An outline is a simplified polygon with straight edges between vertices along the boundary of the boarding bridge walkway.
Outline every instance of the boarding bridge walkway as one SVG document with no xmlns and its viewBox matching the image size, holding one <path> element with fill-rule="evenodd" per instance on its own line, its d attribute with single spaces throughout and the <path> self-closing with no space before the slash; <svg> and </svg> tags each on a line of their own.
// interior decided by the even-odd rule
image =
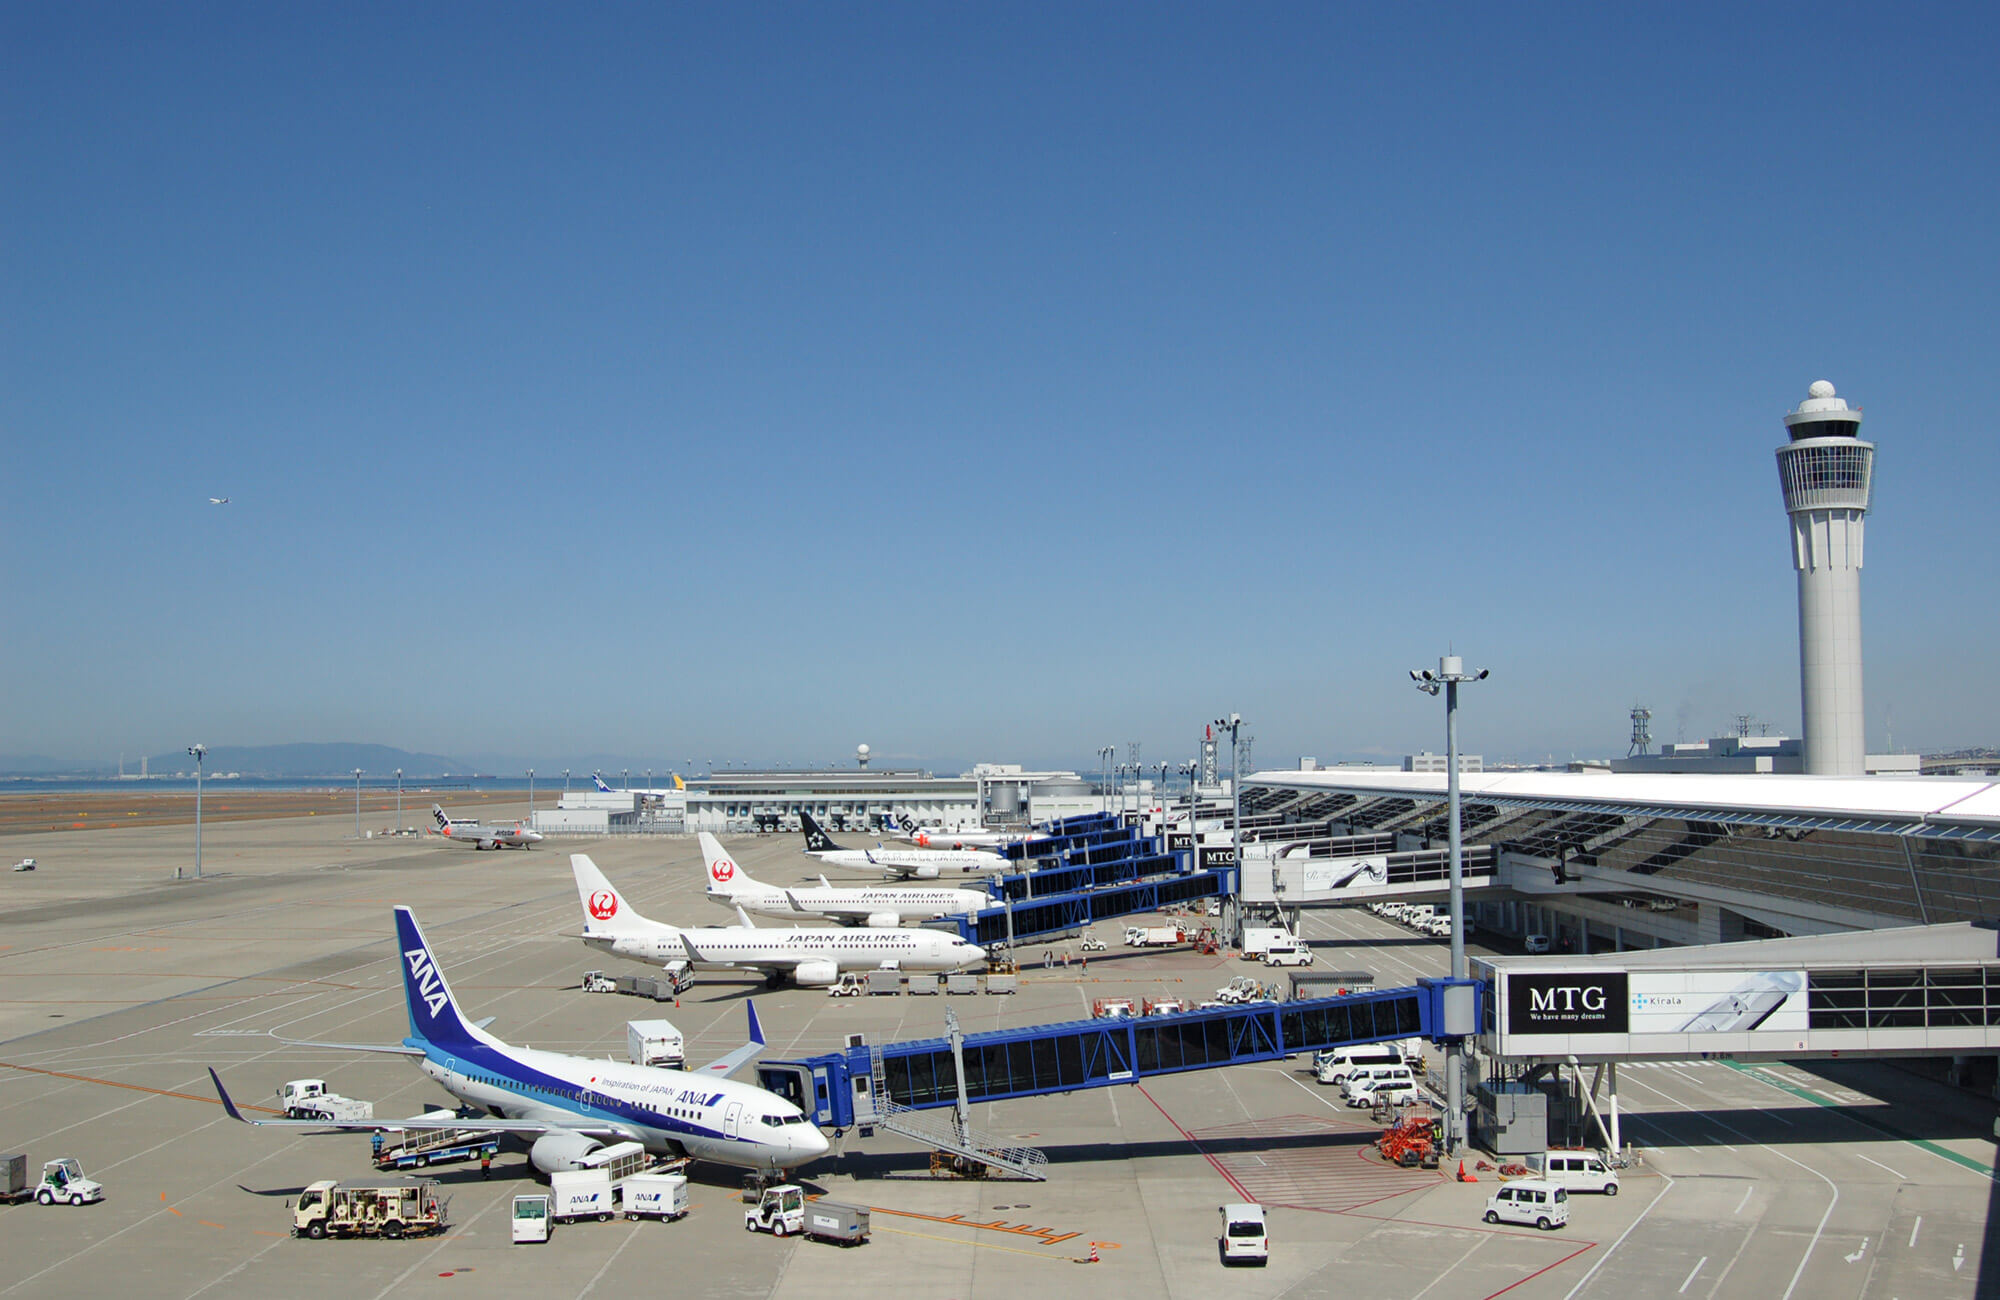
<svg viewBox="0 0 2000 1300">
<path fill-rule="evenodd" d="M 1229 896 L 1237 891 L 1234 869 L 1225 868 L 1138 880 L 1106 888 L 1078 891 L 990 907 L 969 915 L 946 917 L 925 923 L 926 927 L 946 930 L 982 946 L 1028 943 L 1082 930 L 1094 922 L 1136 914 L 1159 912 L 1170 905 Z"/>
<path fill-rule="evenodd" d="M 878 1045 L 855 1044 L 843 1050 L 796 1060 L 762 1062 L 758 1067 L 760 1085 L 796 1103 L 823 1129 L 888 1127 L 911 1138 L 1031 1177 L 1041 1177 L 1039 1153 L 1004 1152 L 969 1131 L 969 1105 L 1137 1082 L 1160 1075 L 1273 1060 L 1346 1046 L 1408 1038 L 1442 1036 L 1448 991 L 1456 989 L 1454 1017 L 1462 1024 L 1476 1023 L 1484 988 L 1472 981 L 1424 980 L 1418 986 L 1283 1003 L 1262 1002 L 1212 1010 L 1133 1018 L 1104 1018 L 960 1035 L 953 1019 L 949 1036 Z M 917 1125 L 911 1113 L 956 1107 L 954 1131 Z"/>
</svg>

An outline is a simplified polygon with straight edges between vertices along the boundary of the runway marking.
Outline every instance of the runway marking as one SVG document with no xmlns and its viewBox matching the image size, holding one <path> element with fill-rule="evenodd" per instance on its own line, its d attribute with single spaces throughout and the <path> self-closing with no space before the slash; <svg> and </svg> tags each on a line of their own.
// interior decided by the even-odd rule
<svg viewBox="0 0 2000 1300">
<path fill-rule="evenodd" d="M 1708 1256 L 1702 1256 L 1678 1290 L 1677 1294 L 1685 1294 L 1689 1286 L 1708 1261 Z"/>
<path fill-rule="evenodd" d="M 1916 1245 L 1922 1221 L 1922 1216 L 1918 1214 L 1913 1224 L 1909 1240 L 1908 1247 L 1913 1250 Z"/>
<path fill-rule="evenodd" d="M 962 1239 L 928 1233 L 893 1228 L 885 1225 L 874 1230 L 895 1234 L 938 1241 L 981 1249 L 998 1250 L 1022 1255 L 1047 1262 L 1066 1262 L 1074 1257 L 1058 1255 L 1040 1254 L 1035 1251 L 992 1243 L 981 1242 L 973 1239 Z"/>
<path fill-rule="evenodd" d="M 1676 1185 L 1671 1176 L 1661 1173 L 1666 1185 L 1646 1207 L 1605 1251 L 1584 1276 L 1566 1295 L 1564 1300 L 1571 1300 L 1588 1285 L 1599 1269 L 1606 1263 L 1625 1240 Z"/>
<path fill-rule="evenodd" d="M 1907 1177 L 1890 1167 L 1863 1154 L 1856 1152 L 1857 1158 L 1874 1165 L 1893 1175 L 1901 1181 L 1908 1181 Z"/>
<path fill-rule="evenodd" d="M 1733 1212 L 1733 1217 L 1740 1216 L 1744 1208 L 1747 1204 L 1754 1190 L 1754 1184 L 1746 1187 L 1743 1195 L 1738 1205 Z"/>
<path fill-rule="evenodd" d="M 871 1212 L 923 1220 L 940 1224 L 1007 1233 L 1022 1236 L 1041 1238 L 1044 1245 L 1052 1245 L 1081 1236 L 1080 1232 L 1056 1233 L 1053 1229 L 1037 1228 L 1027 1225 L 1008 1225 L 1004 1219 L 986 1223 L 966 1220 L 959 1214 L 943 1216 L 870 1205 Z M 1122 1249 L 1119 1242 L 1101 1242 L 1095 1244 L 1114 1249 Z"/>
<path fill-rule="evenodd" d="M 219 1098 L 141 1085 L 5 1062 L 0 1062 L 0 1068 L 9 1069 L 42 1076 L 101 1085 L 155 1095 L 196 1101 L 219 1105 Z M 273 1115 L 281 1113 L 275 1108 L 239 1102 L 238 1110 L 254 1110 Z"/>
<path fill-rule="evenodd" d="M 1837 1111 L 1843 1118 L 1895 1141 L 1915 1147 L 1993 1180 L 2000 1181 L 1993 1167 L 1926 1139 L 1906 1135 L 1838 1103 L 1824 1098 L 1807 1089 L 1792 1084 L 1781 1076 L 1759 1068 L 1734 1062 L 1727 1062 L 1731 1068 L 1771 1088 L 1800 1097 L 1822 1107 Z"/>
</svg>

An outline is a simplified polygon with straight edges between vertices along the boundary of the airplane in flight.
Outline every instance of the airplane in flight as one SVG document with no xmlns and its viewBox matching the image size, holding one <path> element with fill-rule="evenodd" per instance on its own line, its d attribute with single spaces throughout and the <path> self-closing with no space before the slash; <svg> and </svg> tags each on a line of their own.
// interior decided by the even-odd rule
<svg viewBox="0 0 2000 1300">
<path fill-rule="evenodd" d="M 616 794 L 632 794 L 655 797 L 684 791 L 686 787 L 683 779 L 677 775 L 672 775 L 673 787 L 665 788 L 628 787 L 623 789 L 611 787 L 604 779 L 600 773 L 593 772 L 592 779 L 599 793 Z"/>
<path fill-rule="evenodd" d="M 699 833 L 706 873 L 709 900 L 763 915 L 796 919 L 806 916 L 826 917 L 844 924 L 893 929 L 910 920 L 924 921 L 942 916 L 970 913 L 993 905 L 994 900 L 984 890 L 920 886 L 844 888 L 833 886 L 821 875 L 819 887 L 782 887 L 756 882 L 736 864 L 712 833 Z"/>
<path fill-rule="evenodd" d="M 763 971 L 774 985 L 788 975 L 797 985 L 822 987 L 836 983 L 842 971 L 894 967 L 906 971 L 951 971 L 983 964 L 986 951 L 957 935 L 929 929 L 803 928 L 756 928 L 739 909 L 740 926 L 683 928 L 651 920 L 635 912 L 586 854 L 571 854 L 572 867 L 585 916 L 583 940 L 591 946 L 620 957 L 656 966 L 683 960 L 698 969 L 749 969 Z"/>
<path fill-rule="evenodd" d="M 208 500 L 211 505 L 225 505 L 230 503 L 230 498 L 226 497 L 210 497 Z"/>
<path fill-rule="evenodd" d="M 918 825 L 907 813 L 897 819 L 902 839 L 919 847 L 945 850 L 992 849 L 1019 842 L 1030 837 L 1026 835 L 1003 831 Z"/>
<path fill-rule="evenodd" d="M 843 849 L 831 840 L 809 812 L 800 811 L 800 822 L 806 838 L 806 852 L 829 866 L 858 870 L 878 870 L 890 877 L 904 879 L 938 879 L 943 877 L 999 873 L 1010 869 L 1008 862 L 997 854 L 979 850 L 913 849 L 905 850 L 877 848 L 870 850 Z"/>
<path fill-rule="evenodd" d="M 830 1149 L 826 1136 L 793 1104 L 760 1087 L 726 1077 L 761 1051 L 765 1041 L 753 1004 L 748 1004 L 749 1041 L 701 1069 L 682 1071 L 513 1046 L 465 1019 L 409 907 L 394 908 L 410 1034 L 398 1045 L 299 1042 L 295 1045 L 403 1055 L 454 1097 L 496 1117 L 470 1121 L 453 1114 L 361 1121 L 251 1119 L 240 1113 L 212 1067 L 210 1075 L 228 1117 L 251 1125 L 329 1130 L 361 1130 L 461 1128 L 470 1123 L 531 1139 L 530 1161 L 543 1174 L 575 1170 L 583 1159 L 610 1142 L 637 1141 L 653 1152 L 680 1155 L 778 1176 L 809 1163 Z"/>
<path fill-rule="evenodd" d="M 432 815 L 442 835 L 455 841 L 471 843 L 476 850 L 510 847 L 527 848 L 545 837 L 517 821 L 510 826 L 486 826 L 475 820 L 450 818 L 439 805 L 433 804 Z"/>
</svg>

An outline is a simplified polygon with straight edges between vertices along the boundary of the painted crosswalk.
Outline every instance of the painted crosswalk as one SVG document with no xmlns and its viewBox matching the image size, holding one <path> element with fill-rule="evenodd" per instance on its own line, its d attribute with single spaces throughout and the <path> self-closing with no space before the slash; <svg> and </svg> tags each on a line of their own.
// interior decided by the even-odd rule
<svg viewBox="0 0 2000 1300">
<path fill-rule="evenodd" d="M 1435 1185 L 1443 1176 L 1437 1171 L 1407 1170 L 1384 1164 L 1374 1156 L 1372 1144 L 1379 1130 L 1318 1116 L 1294 1114 L 1188 1131 L 1195 1144 L 1252 1198 L 1263 1204 L 1332 1211 L 1350 1210 Z"/>
</svg>

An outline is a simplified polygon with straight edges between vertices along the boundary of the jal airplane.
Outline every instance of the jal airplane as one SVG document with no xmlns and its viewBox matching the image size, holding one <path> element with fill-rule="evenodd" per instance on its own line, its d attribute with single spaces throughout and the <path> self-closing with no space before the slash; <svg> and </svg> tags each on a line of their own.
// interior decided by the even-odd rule
<svg viewBox="0 0 2000 1300">
<path fill-rule="evenodd" d="M 451 819 L 438 804 L 433 804 L 432 814 L 441 834 L 457 842 L 471 843 L 476 850 L 497 849 L 504 847 L 526 848 L 544 838 L 541 834 L 517 822 L 509 826 L 486 826 L 475 820 Z"/>
<path fill-rule="evenodd" d="M 725 1077 L 759 1053 L 765 1041 L 753 1005 L 748 1006 L 749 1041 L 702 1069 L 679 1071 L 508 1045 L 464 1017 L 410 909 L 394 908 L 410 1034 L 399 1046 L 304 1042 L 297 1045 L 403 1055 L 456 1098 L 496 1116 L 471 1123 L 530 1139 L 530 1162 L 544 1174 L 575 1170 L 583 1159 L 606 1144 L 634 1140 L 653 1152 L 681 1156 L 782 1176 L 827 1152 L 829 1141 L 795 1105 L 762 1088 Z M 330 1130 L 463 1128 L 470 1122 L 454 1114 L 370 1121 L 251 1119 L 240 1113 L 212 1068 L 210 1075 L 229 1118 L 255 1125 Z"/>
<path fill-rule="evenodd" d="M 923 886 L 843 888 L 831 886 L 822 875 L 819 887 L 779 887 L 754 881 L 733 861 L 713 834 L 704 831 L 699 834 L 705 865 L 709 900 L 760 914 L 796 920 L 804 916 L 826 917 L 844 924 L 893 929 L 910 920 L 923 921 L 943 916 L 972 913 L 994 904 L 990 895 L 981 890 Z"/>
<path fill-rule="evenodd" d="M 829 866 L 858 870 L 877 870 L 893 878 L 927 880 L 947 877 L 999 873 L 1010 869 L 1008 862 L 997 854 L 978 850 L 920 849 L 888 849 L 856 850 L 844 849 L 833 842 L 810 814 L 802 811 L 800 818 L 806 841 L 806 852 Z"/>
<path fill-rule="evenodd" d="M 895 967 L 905 971 L 952 971 L 984 963 L 986 951 L 957 935 L 929 929 L 809 928 L 757 928 L 747 923 L 734 927 L 680 928 L 651 920 L 634 911 L 586 854 L 570 855 L 585 919 L 582 939 L 591 946 L 620 957 L 656 966 L 682 959 L 699 969 L 748 969 L 764 971 L 774 984 L 788 975 L 798 986 L 828 986 L 838 981 L 841 971 Z"/>
</svg>

